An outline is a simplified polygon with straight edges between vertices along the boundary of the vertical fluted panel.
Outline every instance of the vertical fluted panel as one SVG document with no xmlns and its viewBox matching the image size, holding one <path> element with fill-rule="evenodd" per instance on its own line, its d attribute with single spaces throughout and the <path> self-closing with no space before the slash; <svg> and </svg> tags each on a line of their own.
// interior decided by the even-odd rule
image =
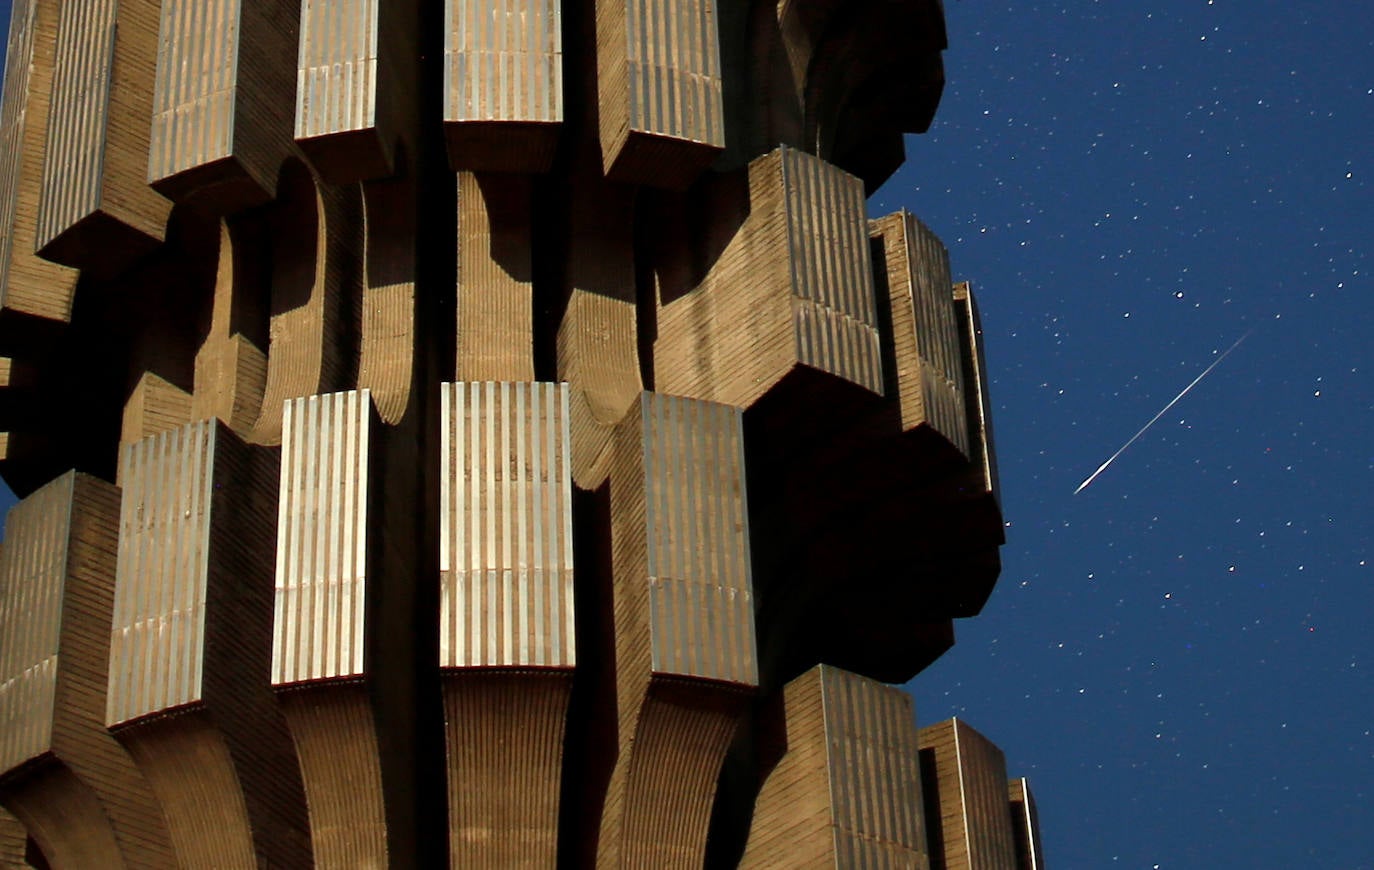
<svg viewBox="0 0 1374 870">
<path fill-rule="evenodd" d="M 788 237 L 792 263 L 795 328 L 800 361 L 882 393 L 880 353 L 862 181 L 807 153 L 788 148 L 781 152 L 781 169 L 786 198 Z"/>
<path fill-rule="evenodd" d="M 744 477 L 742 417 L 738 408 L 645 392 L 640 407 L 643 436 L 649 599 L 653 671 L 753 685 L 757 681 L 748 539 L 747 502 Z"/>
<path fill-rule="evenodd" d="M 801 366 L 881 395 L 883 388 L 874 288 L 861 182 L 837 168 L 795 149 L 781 147 L 749 164 L 747 180 L 739 176 L 723 176 L 712 185 L 711 195 L 735 204 L 738 226 L 697 288 L 660 301 L 654 356 L 656 387 L 665 392 L 748 407 Z"/>
<path fill-rule="evenodd" d="M 213 422 L 202 421 L 127 445 L 123 450 L 121 476 L 124 492 L 121 511 L 106 720 L 112 725 L 198 701 L 201 697 L 213 458 L 218 433 Z"/>
<path fill-rule="evenodd" d="M 910 696 L 898 689 L 831 667 L 821 666 L 836 856 L 838 866 L 855 867 L 909 866 L 926 862 L 917 738 Z"/>
<path fill-rule="evenodd" d="M 197 200 L 218 213 L 229 213 L 271 199 L 280 162 L 286 155 L 291 132 L 296 72 L 298 19 L 284 11 L 281 3 L 246 0 L 166 0 L 162 4 L 148 174 L 150 184 L 177 202 Z"/>
<path fill-rule="evenodd" d="M 564 117 L 561 0 L 445 0 L 444 122 L 449 136 L 449 158 L 456 168 L 543 171 L 552 158 L 556 132 Z M 513 153 L 501 154 L 492 145 L 501 145 Z"/>
<path fill-rule="evenodd" d="M 114 57 L 117 0 L 66 0 L 61 9 L 44 181 L 44 194 L 39 214 L 37 243 L 40 248 L 80 219 L 99 208 L 101 196 L 101 172 Z"/>
<path fill-rule="evenodd" d="M 378 66 L 377 0 L 333 0 L 329 2 L 302 0 L 296 102 L 295 137 L 301 139 L 367 128 L 375 124 Z"/>
<path fill-rule="evenodd" d="M 629 94 L 629 129 L 723 148 L 720 54 L 714 0 L 623 0 L 626 7 L 626 35 Z"/>
<path fill-rule="evenodd" d="M 716 4 L 713 0 L 600 0 L 596 3 L 600 132 L 605 174 L 614 180 L 670 187 L 684 187 L 724 146 L 721 70 Z"/>
<path fill-rule="evenodd" d="M 768 774 L 758 798 L 742 868 L 814 866 L 845 868 L 929 868 L 923 817 L 916 731 L 910 696 L 898 688 L 823 664 L 792 680 L 784 689 L 783 723 L 778 723 L 779 733 L 786 733 L 785 754 Z"/>
<path fill-rule="evenodd" d="M 932 835 L 930 849 L 937 862 L 949 870 L 1001 870 L 1017 866 L 1015 843 L 1008 803 L 1005 761 L 1001 749 L 960 719 L 951 719 L 919 730 L 919 738 L 926 816 L 940 819 L 938 838 Z"/>
<path fill-rule="evenodd" d="M 232 152 L 237 59 L 241 34 L 237 25 L 241 0 L 165 0 L 160 23 L 158 70 L 150 148 L 149 179 L 155 182 L 191 168 L 228 157 Z"/>
<path fill-rule="evenodd" d="M 12 6 L 0 116 L 0 310 L 0 317 L 14 311 L 63 322 L 69 320 L 77 272 L 38 258 L 34 253 L 44 158 L 59 9 L 58 0 L 15 0 Z"/>
<path fill-rule="evenodd" d="M 966 457 L 972 458 L 969 442 L 969 417 L 966 405 L 965 346 L 958 321 L 959 313 L 949 274 L 948 255 L 939 239 L 912 214 L 902 211 L 871 222 L 870 233 L 881 245 L 891 323 L 896 382 L 893 386 L 900 405 L 904 431 L 927 425 Z"/>
<path fill-rule="evenodd" d="M 575 662 L 568 401 L 566 384 L 484 382 L 445 384 L 442 389 L 440 544 L 441 598 L 440 623 L 440 663 L 442 667 L 521 666 L 568 667 Z"/>
<path fill-rule="evenodd" d="M 369 460 L 373 416 L 369 392 L 361 390 L 298 398 L 285 402 L 279 510 L 272 680 L 275 685 L 363 674 L 366 588 Z"/>
<path fill-rule="evenodd" d="M 0 550 L 0 775 L 52 749 L 54 710 L 73 480 L 70 474 L 39 490 L 11 510 L 6 522 L 5 544 Z"/>
</svg>

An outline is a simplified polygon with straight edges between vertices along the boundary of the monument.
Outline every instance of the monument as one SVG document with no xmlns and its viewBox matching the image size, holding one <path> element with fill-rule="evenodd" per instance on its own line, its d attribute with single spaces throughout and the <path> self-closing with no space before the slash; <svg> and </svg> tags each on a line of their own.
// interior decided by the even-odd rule
<svg viewBox="0 0 1374 870">
<path fill-rule="evenodd" d="M 0 134 L 0 472 L 21 500 L 8 517 L 0 562 L 0 863 L 12 867 L 1041 867 L 1034 800 L 991 742 L 958 720 L 918 728 L 903 684 L 951 647 L 954 620 L 978 614 L 997 579 L 1002 533 L 977 306 L 967 284 L 954 285 L 944 245 L 911 213 L 868 219 L 865 199 L 904 159 L 903 133 L 927 128 L 943 88 L 941 3 L 782 0 L 13 0 Z"/>
</svg>

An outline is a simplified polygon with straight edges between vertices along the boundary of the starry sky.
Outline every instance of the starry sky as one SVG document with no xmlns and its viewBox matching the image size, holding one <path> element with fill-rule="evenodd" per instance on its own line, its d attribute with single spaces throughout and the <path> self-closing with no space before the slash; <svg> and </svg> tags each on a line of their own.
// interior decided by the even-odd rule
<svg viewBox="0 0 1374 870">
<path fill-rule="evenodd" d="M 1002 580 L 981 617 L 959 623 L 957 646 L 911 684 L 922 723 L 960 715 L 1004 748 L 1011 775 L 1029 775 L 1039 803 L 1047 862 L 1055 868 L 1374 868 L 1374 652 L 1368 628 L 1374 609 L 1374 280 L 1374 17 L 1362 3 L 1255 0 L 1060 2 L 948 2 L 947 89 L 931 132 L 908 140 L 908 162 L 870 201 L 873 215 L 907 207 L 945 239 L 957 279 L 972 280 L 982 308 L 1007 533 Z M 1242 335 L 1248 338 L 1081 493 L 1073 490 Z"/>
<path fill-rule="evenodd" d="M 1063 3 L 950 0 L 945 94 L 930 133 L 907 140 L 908 162 L 870 201 L 874 215 L 905 207 L 920 216 L 948 245 L 956 278 L 972 280 L 982 310 L 1007 537 L 1002 578 L 982 616 L 956 624 L 957 646 L 910 684 L 922 723 L 959 715 L 1003 747 L 1012 775 L 1029 775 L 1039 804 L 1047 864 L 1057 868 L 1374 868 L 1374 643 L 1374 494 L 1374 16 L 1364 4 L 1222 0 Z M 1246 340 L 1080 494 L 1073 490 L 1235 341 Z"/>
</svg>

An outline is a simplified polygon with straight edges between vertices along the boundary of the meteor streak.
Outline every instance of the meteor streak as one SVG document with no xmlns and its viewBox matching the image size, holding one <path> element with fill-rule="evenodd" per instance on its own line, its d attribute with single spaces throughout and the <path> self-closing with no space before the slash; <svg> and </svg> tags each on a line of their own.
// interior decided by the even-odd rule
<svg viewBox="0 0 1374 870">
<path fill-rule="evenodd" d="M 1253 330 L 1249 330 L 1236 342 L 1209 365 L 1121 447 L 1104 462 L 1076 488 L 1073 494 L 1076 495 L 1088 486 L 1155 423 L 1201 381 L 1250 335 Z"/>
</svg>

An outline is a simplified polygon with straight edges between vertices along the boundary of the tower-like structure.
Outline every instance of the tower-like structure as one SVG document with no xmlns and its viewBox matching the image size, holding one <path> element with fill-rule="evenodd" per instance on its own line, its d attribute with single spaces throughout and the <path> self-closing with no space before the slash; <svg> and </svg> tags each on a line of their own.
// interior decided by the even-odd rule
<svg viewBox="0 0 1374 870">
<path fill-rule="evenodd" d="M 942 243 L 910 213 L 869 220 L 864 200 L 904 159 L 902 134 L 927 127 L 942 89 L 943 11 L 932 0 L 13 0 L 0 136 L 0 471 L 18 495 L 0 553 L 0 865 L 71 867 L 1040 867 L 1034 805 L 1023 780 L 1008 781 L 999 750 L 960 721 L 917 729 L 904 683 L 952 645 L 952 620 L 977 614 L 994 585 L 1002 536 L 977 310 L 968 285 L 953 285 Z"/>
</svg>

